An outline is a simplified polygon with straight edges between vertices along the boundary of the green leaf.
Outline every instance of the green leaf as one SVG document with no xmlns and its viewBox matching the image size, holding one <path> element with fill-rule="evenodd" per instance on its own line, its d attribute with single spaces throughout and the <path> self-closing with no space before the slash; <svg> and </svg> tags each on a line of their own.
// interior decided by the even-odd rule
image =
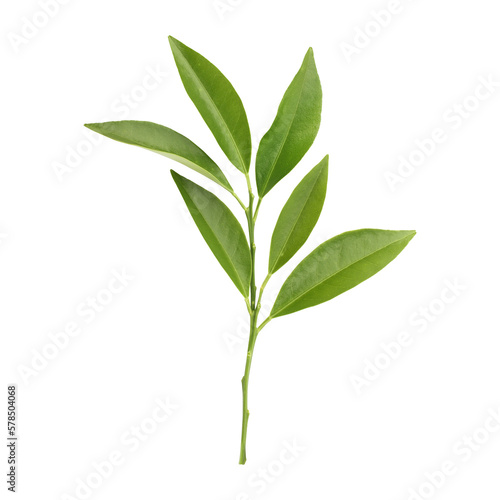
<svg viewBox="0 0 500 500">
<path fill-rule="evenodd" d="M 319 246 L 297 266 L 284 283 L 279 293 L 269 317 L 277 317 L 292 313 L 327 301 L 356 286 L 378 272 L 395 258 L 415 235 L 416 231 L 392 231 L 373 229 L 363 229 L 344 233 L 329 240 Z"/>
<path fill-rule="evenodd" d="M 318 221 L 324 202 L 326 194 L 328 174 L 328 154 L 321 162 L 308 173 L 291 194 L 279 217 L 272 236 L 269 263 L 269 273 L 271 274 L 275 272 L 291 259 L 306 241 Z"/>
<path fill-rule="evenodd" d="M 214 65 L 201 55 L 174 38 L 170 36 L 169 41 L 180 76 L 186 91 L 210 129 L 221 148 L 233 165 L 244 173 L 248 173 L 251 157 L 251 142 L 250 131 L 245 110 L 241 100 L 231 83 L 227 79 Z"/>
<path fill-rule="evenodd" d="M 217 183 L 232 193 L 234 191 L 221 170 L 213 160 L 202 150 L 186 137 L 164 126 L 144 121 L 116 121 L 112 122 L 85 124 L 86 127 L 93 131 L 120 142 L 141 147 L 160 154 L 183 164 Z"/>
<path fill-rule="evenodd" d="M 172 176 L 195 222 L 203 237 L 219 262 L 244 297 L 248 299 L 251 271 L 251 256 L 249 247 L 246 237 L 240 224 L 228 207 L 214 195 L 191 181 L 181 176 L 172 170 Z"/>
<path fill-rule="evenodd" d="M 317 72 L 311 47 L 306 54 L 301 67 L 286 91 L 280 105 L 275 119 L 269 130 L 261 140 L 256 159 L 256 175 L 259 197 L 263 197 L 284 177 L 295 167 L 313 143 L 319 129 L 321 116 L 322 98 L 321 84 Z"/>
</svg>

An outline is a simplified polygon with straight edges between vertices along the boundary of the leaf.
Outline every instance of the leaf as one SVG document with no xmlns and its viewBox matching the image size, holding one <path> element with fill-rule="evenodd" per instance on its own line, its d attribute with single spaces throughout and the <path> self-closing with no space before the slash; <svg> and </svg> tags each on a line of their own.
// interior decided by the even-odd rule
<svg viewBox="0 0 500 500">
<path fill-rule="evenodd" d="M 174 38 L 170 36 L 169 41 L 180 76 L 186 91 L 210 129 L 219 145 L 233 165 L 244 173 L 248 173 L 251 157 L 251 142 L 250 131 L 246 114 L 241 100 L 231 83 L 227 79 L 214 65 L 201 55 Z"/>
<path fill-rule="evenodd" d="M 215 256 L 243 296 L 248 299 L 251 273 L 251 258 L 249 246 L 246 237 L 240 224 L 228 207 L 213 194 L 189 180 L 171 170 L 172 176 L 200 232 Z"/>
<path fill-rule="evenodd" d="M 111 122 L 85 124 L 86 127 L 93 131 L 120 142 L 141 147 L 160 154 L 183 164 L 210 179 L 231 192 L 234 192 L 222 171 L 212 159 L 202 150 L 187 138 L 171 129 L 151 122 L 141 121 L 117 121 Z"/>
<path fill-rule="evenodd" d="M 310 48 L 306 54 L 301 67 L 286 91 L 280 105 L 274 121 L 269 130 L 261 140 L 256 159 L 256 175 L 259 197 L 263 197 L 284 177 L 295 167 L 308 150 L 314 141 L 320 126 L 322 101 L 322 93 L 320 81 L 316 68 L 312 49 Z"/>
<path fill-rule="evenodd" d="M 328 175 L 328 155 L 306 175 L 292 193 L 281 212 L 272 236 L 269 263 L 269 274 L 274 273 L 292 258 L 305 242 L 311 233 L 319 218 L 325 200 Z"/>
<path fill-rule="evenodd" d="M 363 229 L 344 233 L 333 238 L 320 245 L 297 266 L 284 283 L 279 293 L 269 317 L 277 317 L 292 313 L 327 301 L 356 286 L 381 270 L 401 252 L 416 233 L 415 231 L 392 231 L 373 229 Z"/>
</svg>

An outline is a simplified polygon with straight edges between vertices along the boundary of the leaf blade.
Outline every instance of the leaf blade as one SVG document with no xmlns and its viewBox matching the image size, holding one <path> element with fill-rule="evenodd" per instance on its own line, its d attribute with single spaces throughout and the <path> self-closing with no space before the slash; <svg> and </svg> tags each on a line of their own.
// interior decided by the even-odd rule
<svg viewBox="0 0 500 500">
<path fill-rule="evenodd" d="M 189 180 L 171 170 L 172 176 L 200 232 L 217 259 L 230 278 L 244 297 L 248 299 L 251 273 L 251 259 L 249 245 L 240 223 L 226 205 L 213 194 Z"/>
<path fill-rule="evenodd" d="M 298 185 L 292 193 L 281 212 L 277 222 L 272 236 L 268 270 L 270 274 L 274 273 L 290 260 L 302 246 L 310 235 L 318 220 L 325 200 L 328 175 L 328 155 L 309 172 Z"/>
<path fill-rule="evenodd" d="M 285 176 L 297 165 L 313 143 L 319 129 L 321 117 L 322 97 L 321 86 L 311 47 L 307 52 L 300 68 L 285 93 L 280 104 L 274 121 L 269 130 L 262 139 L 259 145 L 256 161 L 256 172 L 258 192 L 261 198 L 266 194 Z"/>
<path fill-rule="evenodd" d="M 84 125 L 91 130 L 119 142 L 144 148 L 167 157 L 185 165 L 215 182 L 229 191 L 233 192 L 232 188 L 222 171 L 208 155 L 185 136 L 167 127 L 146 121 L 125 120 L 121 121 L 86 124 Z"/>
<path fill-rule="evenodd" d="M 223 151 L 234 166 L 244 173 L 248 173 L 251 157 L 251 136 L 246 113 L 241 100 L 233 86 L 217 67 L 200 54 L 174 38 L 170 36 L 169 41 L 180 76 L 187 93 L 205 121 Z"/>
<path fill-rule="evenodd" d="M 415 235 L 416 231 L 387 231 L 375 229 L 362 229 L 341 234 L 327 241 L 318 247 L 297 266 L 284 283 L 279 293 L 272 310 L 270 316 L 275 317 L 286 315 L 327 301 L 354 287 L 375 274 L 392 261 L 404 248 Z"/>
</svg>

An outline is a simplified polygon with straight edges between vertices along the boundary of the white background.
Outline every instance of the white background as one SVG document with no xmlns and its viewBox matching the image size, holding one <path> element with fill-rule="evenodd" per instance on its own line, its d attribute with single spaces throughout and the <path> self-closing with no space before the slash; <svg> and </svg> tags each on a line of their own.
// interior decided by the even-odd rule
<svg viewBox="0 0 500 500">
<path fill-rule="evenodd" d="M 370 22 L 368 40 L 361 35 L 376 12 L 395 6 L 394 2 L 221 0 L 218 10 L 211 0 L 68 1 L 47 22 L 35 0 L 22 0 L 2 6 L 2 134 L 0 192 L 0 283 L 3 401 L 8 383 L 18 384 L 19 464 L 18 499 L 84 498 L 74 491 L 110 453 L 121 452 L 123 461 L 88 498 L 264 499 L 341 498 L 378 500 L 414 498 L 495 499 L 499 497 L 500 434 L 487 415 L 499 411 L 498 250 L 500 86 L 479 104 L 473 97 L 481 78 L 500 82 L 498 7 L 492 0 L 457 1 L 403 0 L 385 27 Z M 324 93 L 322 126 L 318 138 L 299 166 L 265 198 L 257 224 L 258 280 L 264 278 L 270 236 L 279 211 L 296 183 L 328 152 L 331 160 L 327 199 L 321 219 L 304 248 L 271 280 L 266 293 L 267 306 L 292 268 L 320 242 L 343 231 L 357 228 L 416 229 L 418 234 L 399 257 L 375 277 L 329 303 L 272 321 L 259 337 L 252 367 L 247 465 L 238 465 L 241 416 L 241 380 L 245 358 L 245 304 L 210 252 L 187 214 L 169 173 L 171 167 L 206 186 L 201 177 L 161 156 L 106 140 L 89 148 L 82 123 L 129 118 L 156 121 L 187 135 L 217 161 L 243 195 L 244 183 L 226 159 L 182 88 L 168 45 L 169 33 L 203 54 L 221 69 L 236 87 L 247 109 L 255 151 L 308 47 L 313 46 Z M 442 128 L 447 138 L 392 190 L 386 172 L 398 173 L 399 156 L 409 157 L 417 141 L 430 138 L 435 128 Z M 159 396 L 179 406 L 133 453 L 120 437 L 152 416 Z M 113 271 L 125 270 L 134 279 L 90 322 L 76 310 L 107 286 Z M 20 372 L 72 320 L 82 332 L 41 369 L 24 378 Z M 412 341 L 389 363 L 380 344 L 393 342 L 404 331 Z M 357 391 L 353 383 L 375 359 L 388 365 Z M 447 460 L 456 466 L 438 489 L 424 483 Z M 87 155 L 61 177 L 55 173 L 77 147 Z M 452 119 L 465 99 L 471 111 L 466 119 Z M 292 462 L 283 442 L 294 443 L 301 449 Z M 486 444 L 459 444 L 466 434 Z M 152 70 L 159 81 L 147 79 L 148 90 L 138 88 Z M 448 281 L 460 284 L 460 292 L 446 291 Z M 40 28 L 25 27 L 35 17 Z M 430 320 L 419 316 L 431 306 Z M 347 43 L 357 50 L 346 58 Z M 231 208 L 239 207 L 222 193 Z"/>
</svg>

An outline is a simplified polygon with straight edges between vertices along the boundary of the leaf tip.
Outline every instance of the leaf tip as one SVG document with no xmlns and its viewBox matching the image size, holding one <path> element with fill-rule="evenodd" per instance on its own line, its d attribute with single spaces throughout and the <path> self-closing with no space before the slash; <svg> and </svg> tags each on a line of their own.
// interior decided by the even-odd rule
<svg viewBox="0 0 500 500">
<path fill-rule="evenodd" d="M 175 56 L 175 51 L 177 51 L 179 50 L 181 45 L 183 45 L 177 39 L 170 35 L 168 37 L 169 43 L 171 50 L 174 54 Z"/>
<path fill-rule="evenodd" d="M 408 230 L 403 232 L 407 233 L 406 234 L 404 238 L 406 239 L 406 244 L 407 244 L 414 238 L 417 233 L 416 230 Z"/>
<path fill-rule="evenodd" d="M 185 45 L 173 36 L 169 35 L 168 38 L 170 46 L 172 50 L 172 51 L 177 50 L 181 50 Z"/>
<path fill-rule="evenodd" d="M 329 154 L 327 154 L 318 164 L 315 168 L 317 170 L 322 172 L 326 170 L 327 171 L 328 171 L 329 165 Z"/>
<path fill-rule="evenodd" d="M 312 47 L 309 47 L 304 58 L 304 61 L 312 61 L 315 67 L 315 61 L 314 52 Z"/>
</svg>

